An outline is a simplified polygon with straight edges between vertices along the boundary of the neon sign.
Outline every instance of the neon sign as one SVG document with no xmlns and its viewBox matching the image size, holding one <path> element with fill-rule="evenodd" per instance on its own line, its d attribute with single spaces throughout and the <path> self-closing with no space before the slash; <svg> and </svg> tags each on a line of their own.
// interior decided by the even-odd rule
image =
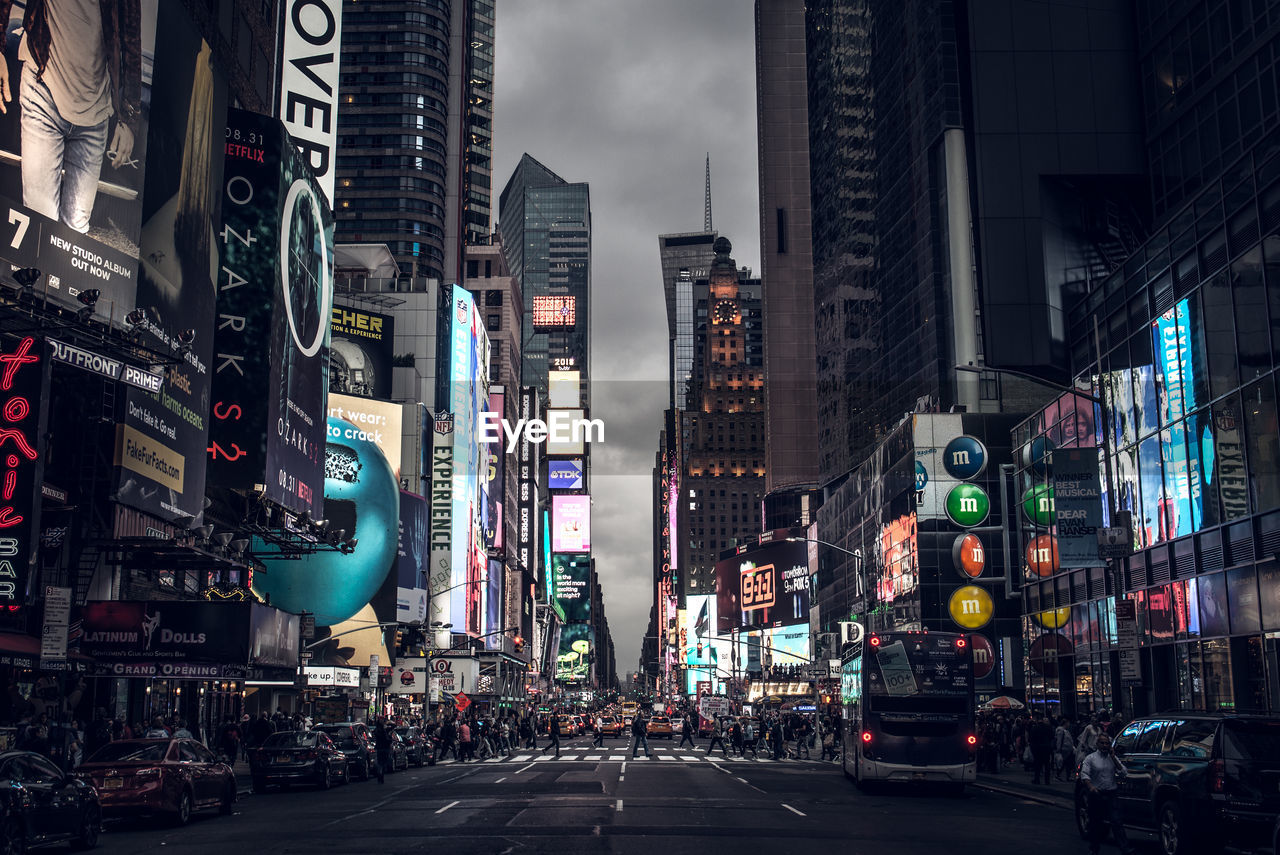
<svg viewBox="0 0 1280 855">
<path fill-rule="evenodd" d="M 12 351 L 0 354 L 0 604 L 12 609 L 25 603 L 27 573 L 34 560 L 34 532 L 38 531 L 39 502 L 36 491 L 41 481 L 42 460 L 35 442 L 42 433 L 44 389 L 47 365 L 43 357 L 43 345 L 38 346 L 35 338 L 29 336 L 21 339 Z"/>
</svg>

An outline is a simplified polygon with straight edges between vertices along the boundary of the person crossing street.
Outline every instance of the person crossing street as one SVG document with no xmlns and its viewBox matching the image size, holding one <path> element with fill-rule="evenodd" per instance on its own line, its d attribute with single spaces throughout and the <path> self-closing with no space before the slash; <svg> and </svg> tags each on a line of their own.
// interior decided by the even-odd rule
<svg viewBox="0 0 1280 855">
<path fill-rule="evenodd" d="M 549 724 L 549 734 L 550 742 L 541 751 L 544 756 L 548 750 L 554 747 L 556 759 L 560 757 L 560 723 L 559 716 L 552 715 Z"/>
<path fill-rule="evenodd" d="M 681 731 L 682 737 L 681 741 L 677 747 L 682 748 L 687 740 L 691 747 L 697 749 L 692 735 L 693 731 L 691 716 L 685 716 L 683 720 Z"/>
<path fill-rule="evenodd" d="M 592 743 L 593 747 L 603 747 L 603 740 L 604 736 L 603 725 L 603 717 L 599 714 L 595 714 L 593 721 L 594 738 Z"/>
<path fill-rule="evenodd" d="M 714 721 L 710 741 L 708 745 L 707 754 L 710 755 L 714 750 L 717 742 L 720 746 L 723 754 L 727 759 L 728 753 L 724 738 L 724 726 L 722 717 L 717 717 Z"/>
<path fill-rule="evenodd" d="M 634 738 L 632 753 L 632 759 L 636 758 L 636 754 L 642 744 L 647 757 L 652 759 L 653 755 L 649 747 L 647 740 L 647 722 L 642 716 L 636 715 L 632 725 L 632 731 Z"/>
</svg>

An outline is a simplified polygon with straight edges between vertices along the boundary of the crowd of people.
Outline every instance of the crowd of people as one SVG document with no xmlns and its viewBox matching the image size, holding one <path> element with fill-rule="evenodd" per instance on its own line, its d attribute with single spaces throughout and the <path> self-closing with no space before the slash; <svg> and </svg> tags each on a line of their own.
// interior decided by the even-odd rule
<svg viewBox="0 0 1280 855">
<path fill-rule="evenodd" d="M 979 714 L 977 729 L 979 737 L 978 768 L 980 772 L 996 772 L 1019 765 L 1032 775 L 1034 784 L 1074 781 L 1076 770 L 1086 757 L 1096 749 L 1099 735 L 1106 734 L 1114 739 L 1126 722 L 1118 715 L 1100 714 L 1075 718 L 1066 716 L 1051 716 L 1041 711 L 983 712 Z"/>
</svg>

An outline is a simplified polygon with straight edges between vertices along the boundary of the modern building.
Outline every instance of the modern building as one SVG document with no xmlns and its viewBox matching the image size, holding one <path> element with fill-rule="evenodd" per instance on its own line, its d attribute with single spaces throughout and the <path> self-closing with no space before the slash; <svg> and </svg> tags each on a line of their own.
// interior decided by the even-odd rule
<svg viewBox="0 0 1280 855">
<path fill-rule="evenodd" d="M 815 449 L 818 409 L 814 316 L 805 12 L 803 0 L 759 0 L 756 5 L 758 134 L 765 383 L 765 467 L 764 530 L 806 526 L 814 520 L 819 502 L 819 457 Z"/>
<path fill-rule="evenodd" d="M 590 407 L 590 364 L 591 214 L 589 184 L 568 182 L 525 153 L 501 193 L 499 229 L 510 272 L 520 282 L 526 309 L 523 331 L 523 382 L 547 391 L 548 370 L 579 370 L 586 409 Z M 572 298 L 555 304 L 559 307 L 572 304 L 573 323 L 558 323 L 549 331 L 539 323 L 539 331 L 535 330 L 535 313 L 547 297 Z"/>
<path fill-rule="evenodd" d="M 664 298 L 666 305 L 670 345 L 669 362 L 669 406 L 684 408 L 690 379 L 692 374 L 695 346 L 693 292 L 695 281 L 707 278 L 714 257 L 713 246 L 717 236 L 708 223 L 703 231 L 660 235 L 658 239 Z"/>
<path fill-rule="evenodd" d="M 460 283 L 466 244 L 487 242 L 490 231 L 494 6 L 492 0 L 396 0 L 392 2 L 344 2 L 335 215 L 339 242 L 388 244 L 405 275 Z"/>
</svg>

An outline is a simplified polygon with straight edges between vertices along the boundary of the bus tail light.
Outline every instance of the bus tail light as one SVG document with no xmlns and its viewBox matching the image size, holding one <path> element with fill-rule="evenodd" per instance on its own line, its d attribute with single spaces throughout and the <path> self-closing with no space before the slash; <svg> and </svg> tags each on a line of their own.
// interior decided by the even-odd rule
<svg viewBox="0 0 1280 855">
<path fill-rule="evenodd" d="M 870 646 L 875 647 L 879 647 L 881 643 L 881 639 L 877 636 L 872 636 L 869 640 Z"/>
<path fill-rule="evenodd" d="M 966 737 L 966 744 L 970 755 L 973 755 L 977 749 L 978 740 L 975 734 L 971 734 Z"/>
<path fill-rule="evenodd" d="M 862 753 L 864 757 L 871 758 L 872 756 L 872 749 L 871 745 L 872 741 L 872 733 L 869 731 L 863 730 L 860 736 L 862 744 Z"/>
</svg>

